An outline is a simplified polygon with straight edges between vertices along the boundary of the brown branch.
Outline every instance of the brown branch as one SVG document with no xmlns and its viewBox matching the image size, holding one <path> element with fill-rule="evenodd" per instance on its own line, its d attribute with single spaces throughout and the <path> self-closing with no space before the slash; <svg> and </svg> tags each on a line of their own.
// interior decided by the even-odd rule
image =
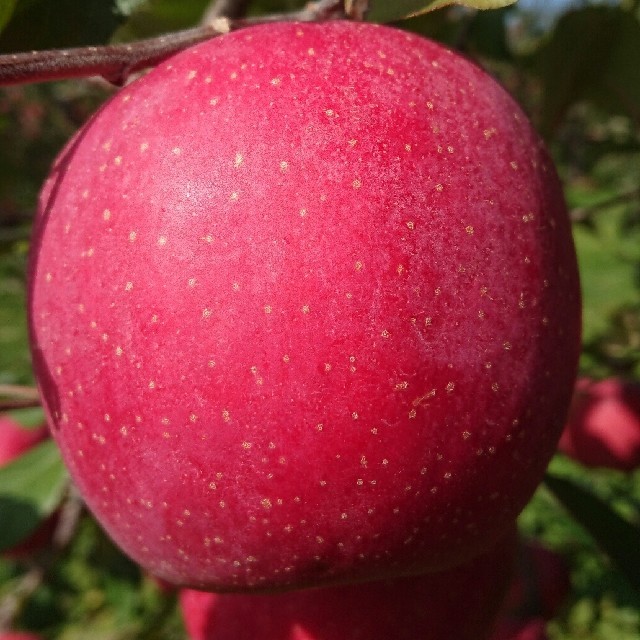
<svg viewBox="0 0 640 640">
<path fill-rule="evenodd" d="M 59 551 L 67 547 L 70 543 L 77 531 L 83 510 L 83 502 L 79 492 L 73 483 L 69 482 L 67 496 L 59 510 L 58 520 L 53 535 L 53 545 L 55 549 Z"/>
<path fill-rule="evenodd" d="M 369 10 L 369 0 L 345 0 L 345 12 L 351 19 L 358 20 L 364 20 Z"/>
<path fill-rule="evenodd" d="M 28 409 L 40 407 L 42 403 L 40 400 L 0 400 L 0 413 L 21 409 Z"/>
<path fill-rule="evenodd" d="M 0 396 L 16 399 L 31 400 L 39 400 L 39 393 L 37 388 L 28 386 L 18 385 L 0 384 Z"/>
<path fill-rule="evenodd" d="M 289 13 L 238 19 L 215 17 L 208 23 L 198 27 L 128 44 L 41 51 L 0 55 L 0 85 L 27 83 L 81 77 L 100 76 L 117 85 L 123 85 L 131 73 L 155 65 L 176 53 L 202 41 L 249 26 L 277 21 L 320 21 L 345 17 L 344 0 L 319 0 L 307 4 L 305 8 Z"/>
<path fill-rule="evenodd" d="M 30 387 L 18 385 L 0 385 L 0 412 L 26 408 L 33 408 L 41 406 L 41 402 L 38 390 L 34 387 Z"/>
</svg>

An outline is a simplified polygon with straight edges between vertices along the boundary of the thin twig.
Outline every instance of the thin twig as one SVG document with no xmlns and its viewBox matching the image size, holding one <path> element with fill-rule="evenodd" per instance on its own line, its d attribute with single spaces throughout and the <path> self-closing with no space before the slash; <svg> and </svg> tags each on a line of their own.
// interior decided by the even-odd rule
<svg viewBox="0 0 640 640">
<path fill-rule="evenodd" d="M 42 403 L 40 400 L 0 400 L 0 413 L 21 409 L 27 409 L 40 407 Z"/>
<path fill-rule="evenodd" d="M 159 63 L 174 54 L 199 42 L 236 30 L 254 25 L 280 21 L 298 21 L 303 22 L 328 20 L 345 16 L 343 0 L 319 0 L 307 4 L 305 8 L 290 13 L 235 19 L 217 17 L 205 25 L 129 44 L 86 47 L 0 55 L 0 85 L 27 83 L 79 77 L 100 76 L 117 85 L 123 85 L 131 73 Z"/>
<path fill-rule="evenodd" d="M 69 545 L 77 530 L 83 510 L 84 504 L 79 492 L 74 484 L 70 482 L 67 496 L 60 509 L 57 524 L 53 536 L 53 545 L 58 550 L 64 549 Z"/>
<path fill-rule="evenodd" d="M 33 387 L 20 385 L 0 384 L 0 396 L 1 396 L 13 399 L 34 400 L 39 400 L 39 393 L 37 388 Z"/>
<path fill-rule="evenodd" d="M 364 20 L 369 10 L 369 0 L 345 0 L 345 12 L 351 19 L 363 21 Z"/>
<path fill-rule="evenodd" d="M 20 578 L 15 587 L 5 594 L 0 603 L 0 632 L 8 631 L 12 623 L 25 603 L 41 584 L 44 576 L 44 571 L 42 567 L 35 566 L 22 576 Z"/>
<path fill-rule="evenodd" d="M 37 388 L 19 385 L 14 385 L 2 384 L 0 388 L 0 412 L 8 411 L 27 408 L 33 408 L 41 406 L 41 401 Z"/>
</svg>

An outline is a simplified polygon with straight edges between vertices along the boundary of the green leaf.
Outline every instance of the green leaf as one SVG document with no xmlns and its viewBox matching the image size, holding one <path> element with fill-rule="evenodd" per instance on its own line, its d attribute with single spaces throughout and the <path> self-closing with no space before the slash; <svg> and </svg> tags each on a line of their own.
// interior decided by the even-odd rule
<svg viewBox="0 0 640 640">
<path fill-rule="evenodd" d="M 460 5 L 479 10 L 502 8 L 514 4 L 516 0 L 433 0 L 429 1 L 423 0 L 397 0 L 393 2 L 386 0 L 371 0 L 367 20 L 383 23 L 397 21 L 416 16 L 453 4 Z"/>
<path fill-rule="evenodd" d="M 122 21 L 122 17 L 118 10 L 114 0 L 58 0 L 54 2 L 47 0 L 17 0 L 14 11 L 4 30 L 0 35 L 0 52 L 14 52 L 41 49 L 58 48 L 105 44 Z"/>
<path fill-rule="evenodd" d="M 557 128 L 569 107 L 581 100 L 588 99 L 612 113 L 629 115 L 637 120 L 640 116 L 640 23 L 633 13 L 617 7 L 598 6 L 570 12 L 562 17 L 551 37 L 536 55 L 534 65 L 542 80 L 543 86 L 542 118 L 541 127 L 544 134 L 549 135 Z"/>
<path fill-rule="evenodd" d="M 59 505 L 67 484 L 67 474 L 54 441 L 47 440 L 0 469 L 0 552 L 20 542 L 35 530 L 42 520 L 52 513 Z"/>
<path fill-rule="evenodd" d="M 115 33 L 114 41 L 130 41 L 151 37 L 197 25 L 209 4 L 209 0 L 183 0 L 179 2 L 172 0 L 125 0 L 132 10 L 128 14 L 128 21 Z"/>
<path fill-rule="evenodd" d="M 7 23 L 11 17 L 14 11 L 17 0 L 0 0 L 0 30 L 2 30 Z"/>
<path fill-rule="evenodd" d="M 640 529 L 622 517 L 597 496 L 569 479 L 548 472 L 543 483 L 575 518 L 590 534 L 602 549 L 610 558 L 632 586 L 640 591 Z"/>
<path fill-rule="evenodd" d="M 43 410 L 40 406 L 33 408 L 19 409 L 8 412 L 8 415 L 24 428 L 31 429 L 38 428 L 45 424 L 45 415 Z"/>
<path fill-rule="evenodd" d="M 147 3 L 147 0 L 116 0 L 116 4 L 119 11 L 122 15 L 129 16 L 136 10 Z"/>
</svg>

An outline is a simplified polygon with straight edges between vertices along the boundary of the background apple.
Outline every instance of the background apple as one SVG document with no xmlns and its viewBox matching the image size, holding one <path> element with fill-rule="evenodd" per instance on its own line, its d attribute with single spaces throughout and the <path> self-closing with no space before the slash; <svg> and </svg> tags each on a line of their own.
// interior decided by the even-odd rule
<svg viewBox="0 0 640 640">
<path fill-rule="evenodd" d="M 42 640 L 41 636 L 26 632 L 14 631 L 8 631 L 6 632 L 0 632 L 0 640 Z"/>
<path fill-rule="evenodd" d="M 184 589 L 180 593 L 180 603 L 190 640 L 378 640 L 382 638 L 386 640 L 481 640 L 490 634 L 493 619 L 509 582 L 514 558 L 516 536 L 515 532 L 489 552 L 460 567 L 429 575 L 276 594 L 216 594 Z"/>
<path fill-rule="evenodd" d="M 613 378 L 598 381 L 582 378 L 577 383 L 567 423 L 559 444 L 560 451 L 589 467 L 605 467 L 627 471 L 631 471 L 640 465 L 640 383 Z"/>
<path fill-rule="evenodd" d="M 0 466 L 5 465 L 44 440 L 49 436 L 48 430 L 45 425 L 37 428 L 29 428 L 22 426 L 16 421 L 8 415 L 0 415 Z"/>
<path fill-rule="evenodd" d="M 497 623 L 491 640 L 530 640 L 546 638 L 546 623 L 558 614 L 565 603 L 571 591 L 571 578 L 569 565 L 562 556 L 536 541 L 521 541 L 519 545 L 513 578 L 506 597 L 502 604 Z"/>
<path fill-rule="evenodd" d="M 524 621 L 513 621 L 504 624 L 491 636 L 491 640 L 548 640 L 548 635 L 546 631 L 547 621 L 542 618 L 534 618 Z"/>
<path fill-rule="evenodd" d="M 572 390 L 579 347 L 580 302 L 574 250 L 560 185 L 543 145 L 514 101 L 484 72 L 442 46 L 396 29 L 334 20 L 323 24 L 271 24 L 229 34 L 179 54 L 118 94 L 78 134 L 59 159 L 44 190 L 32 245 L 29 306 L 33 364 L 55 438 L 86 503 L 121 547 L 150 572 L 178 584 L 215 590 L 291 588 L 437 571 L 470 559 L 503 535 L 532 494 L 556 446 Z"/>
<path fill-rule="evenodd" d="M 0 466 L 6 465 L 50 436 L 46 424 L 36 428 L 28 428 L 21 425 L 8 415 L 0 415 Z M 51 540 L 57 517 L 55 515 L 48 518 L 30 535 L 24 541 L 10 549 L 5 550 L 2 555 L 6 557 L 17 558 L 24 558 L 44 546 Z"/>
</svg>

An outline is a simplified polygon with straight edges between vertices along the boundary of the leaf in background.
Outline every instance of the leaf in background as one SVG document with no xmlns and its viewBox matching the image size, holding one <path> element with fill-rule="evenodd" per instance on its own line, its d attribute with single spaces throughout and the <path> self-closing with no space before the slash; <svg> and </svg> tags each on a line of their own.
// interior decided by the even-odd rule
<svg viewBox="0 0 640 640">
<path fill-rule="evenodd" d="M 20 542 L 35 530 L 42 520 L 52 513 L 59 505 L 67 484 L 67 473 L 54 442 L 47 440 L 0 469 L 0 552 Z"/>
<path fill-rule="evenodd" d="M 370 0 L 370 7 L 367 16 L 368 20 L 382 23 L 396 21 L 412 17 L 450 5 L 454 4 L 480 10 L 501 8 L 514 4 L 516 0 L 397 0 L 393 2 L 386 0 Z"/>
<path fill-rule="evenodd" d="M 620 228 L 623 220 L 624 210 L 619 207 L 596 215 L 591 228 L 575 225 L 573 231 L 581 277 L 583 296 L 583 342 L 588 343 L 602 335 L 609 327 L 612 317 L 618 309 L 632 304 L 638 300 L 637 277 L 637 269 L 635 261 L 627 258 L 636 256 L 630 252 L 640 246 L 640 233 L 632 230 L 622 234 Z M 580 193 L 569 191 L 569 201 L 589 203 L 588 199 L 576 200 Z M 604 191 L 596 192 L 596 198 Z M 632 167 L 630 159 L 626 162 Z"/>
<path fill-rule="evenodd" d="M 59 48 L 106 43 L 122 20 L 114 0 L 58 0 L 54 2 L 47 0 L 18 0 L 12 15 L 0 37 L 0 52 L 13 52 L 40 49 Z"/>
<path fill-rule="evenodd" d="M 125 0 L 126 4 L 133 8 L 126 23 L 116 33 L 114 39 L 119 42 L 124 41 L 131 41 L 154 36 L 190 27 L 197 25 L 210 2 L 209 0 L 183 0 L 179 2 L 172 0 Z"/>
<path fill-rule="evenodd" d="M 8 415 L 20 425 L 28 429 L 35 429 L 40 427 L 45 424 L 45 415 L 43 409 L 40 407 L 33 407 L 35 408 L 18 409 L 7 412 Z"/>
<path fill-rule="evenodd" d="M 543 483 L 596 541 L 634 588 L 640 591 L 640 529 L 619 515 L 597 496 L 569 479 L 548 472 Z"/>
<path fill-rule="evenodd" d="M 548 136 L 556 129 L 570 106 L 583 99 L 589 99 L 613 113 L 627 114 L 640 123 L 640 23 L 633 13 L 617 7 L 598 6 L 569 12 L 560 19 L 552 36 L 536 54 L 534 65 L 542 79 L 543 93 L 541 130 Z"/>
<path fill-rule="evenodd" d="M 0 32 L 12 16 L 17 0 L 0 0 Z"/>
<path fill-rule="evenodd" d="M 127 16 L 131 15 L 135 10 L 139 9 L 143 5 L 147 4 L 148 0 L 116 0 L 116 3 L 118 10 L 122 15 Z"/>
<path fill-rule="evenodd" d="M 454 49 L 462 50 L 467 55 L 473 59 L 481 57 L 488 57 L 495 60 L 512 61 L 513 56 L 507 45 L 506 24 L 507 17 L 514 8 L 508 7 L 492 11 L 482 12 L 467 11 L 455 6 L 451 6 L 439 11 L 420 15 L 402 22 L 402 29 L 414 32 L 437 41 Z"/>
</svg>

